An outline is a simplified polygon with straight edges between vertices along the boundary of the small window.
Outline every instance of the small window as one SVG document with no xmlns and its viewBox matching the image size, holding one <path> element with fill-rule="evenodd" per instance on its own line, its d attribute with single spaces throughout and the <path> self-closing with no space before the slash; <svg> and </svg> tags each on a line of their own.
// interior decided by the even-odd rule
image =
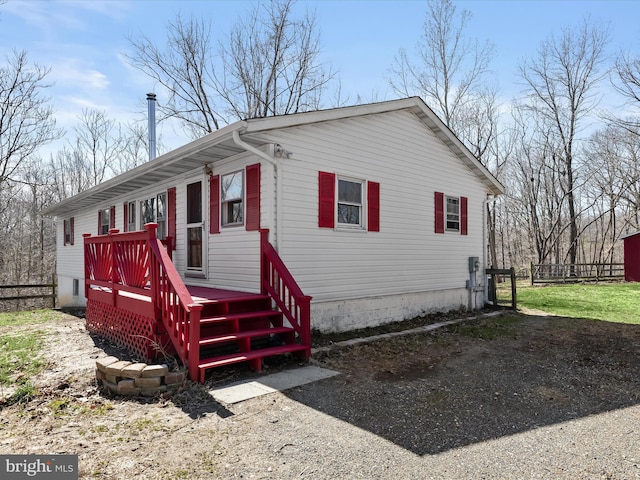
<svg viewBox="0 0 640 480">
<path fill-rule="evenodd" d="M 140 229 L 143 229 L 145 224 L 150 223 L 157 223 L 158 225 L 156 236 L 160 239 L 165 239 L 167 234 L 166 225 L 166 193 L 163 192 L 153 197 L 140 201 Z M 135 226 L 135 217 L 132 222 Z"/>
<path fill-rule="evenodd" d="M 64 234 L 64 245 L 74 245 L 74 219 L 73 217 L 67 220 L 64 220 L 63 224 Z"/>
<path fill-rule="evenodd" d="M 345 225 L 362 227 L 362 211 L 363 207 L 362 198 L 362 182 L 342 179 L 338 179 L 337 219 L 338 225 Z"/>
<path fill-rule="evenodd" d="M 137 229 L 136 218 L 136 205 L 135 201 L 133 201 L 128 203 L 128 210 L 127 208 L 128 216 L 128 230 L 129 232 L 138 230 Z"/>
<path fill-rule="evenodd" d="M 104 235 L 109 233 L 110 225 L 110 208 L 108 208 L 101 211 L 100 219 L 101 217 L 100 226 L 100 230 L 99 234 Z"/>
<path fill-rule="evenodd" d="M 242 225 L 244 212 L 243 197 L 244 191 L 243 172 L 239 171 L 226 175 L 222 176 L 221 189 L 221 196 L 222 226 Z"/>
<path fill-rule="evenodd" d="M 72 290 L 73 288 L 72 292 L 73 296 L 79 296 L 79 279 L 73 279 Z"/>
<path fill-rule="evenodd" d="M 446 196 L 446 229 L 449 231 L 460 231 L 460 202 L 459 198 L 455 197 L 450 197 Z"/>
</svg>

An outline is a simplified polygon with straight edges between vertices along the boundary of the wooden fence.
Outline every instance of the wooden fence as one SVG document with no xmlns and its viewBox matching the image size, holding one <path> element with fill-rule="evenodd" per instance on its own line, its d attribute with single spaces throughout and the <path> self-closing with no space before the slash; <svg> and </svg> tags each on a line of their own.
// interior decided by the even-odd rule
<svg viewBox="0 0 640 480">
<path fill-rule="evenodd" d="M 499 301 L 497 293 L 498 276 L 509 276 L 511 283 L 511 306 L 514 310 L 517 309 L 516 273 L 514 266 L 509 269 L 486 269 L 486 275 L 491 277 L 489 292 L 489 300 L 493 305 L 495 307 L 499 306 Z"/>
<path fill-rule="evenodd" d="M 567 264 L 530 264 L 530 277 L 531 285 L 538 283 L 562 283 L 588 281 L 619 280 L 624 279 L 624 263 L 609 263 L 605 264 L 597 263 Z"/>
<path fill-rule="evenodd" d="M 6 305 L 6 302 L 14 301 L 18 302 L 18 308 L 19 310 L 20 301 L 24 300 L 45 299 L 50 299 L 49 305 L 53 308 L 56 308 L 57 290 L 57 284 L 55 280 L 55 276 L 53 276 L 50 283 L 34 284 L 26 284 L 0 285 L 0 305 L 2 305 L 2 310 L 9 310 Z"/>
</svg>

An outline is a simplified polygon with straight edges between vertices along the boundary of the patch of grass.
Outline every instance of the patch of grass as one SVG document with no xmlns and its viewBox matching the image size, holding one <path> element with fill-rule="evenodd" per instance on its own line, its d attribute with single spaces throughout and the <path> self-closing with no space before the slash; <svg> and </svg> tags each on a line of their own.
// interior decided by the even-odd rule
<svg viewBox="0 0 640 480">
<path fill-rule="evenodd" d="M 454 325 L 450 327 L 451 331 L 458 334 L 474 338 L 489 340 L 507 336 L 515 339 L 516 333 L 512 327 L 514 323 L 520 321 L 520 318 L 513 316 L 502 316 L 478 320 L 473 322 L 466 322 Z"/>
<path fill-rule="evenodd" d="M 11 396 L 6 400 L 6 404 L 11 405 L 23 403 L 27 403 L 38 395 L 38 390 L 31 383 L 26 383 L 19 386 Z"/>
<path fill-rule="evenodd" d="M 39 357 L 39 353 L 41 348 L 44 335 L 44 332 L 37 331 L 29 333 L 10 335 L 0 335 L 0 385 L 13 383 L 22 384 L 28 383 L 30 378 L 39 372 L 44 368 L 44 364 Z"/>
<path fill-rule="evenodd" d="M 14 326 L 35 325 L 54 320 L 62 319 L 65 315 L 63 313 L 48 309 L 43 310 L 27 311 L 16 312 L 0 313 L 0 327 L 5 326 Z"/>
<path fill-rule="evenodd" d="M 542 311 L 557 315 L 575 318 L 591 319 L 630 324 L 640 324 L 640 283 L 603 283 L 599 284 L 580 284 L 526 287 L 518 287 L 518 305 Z"/>
</svg>

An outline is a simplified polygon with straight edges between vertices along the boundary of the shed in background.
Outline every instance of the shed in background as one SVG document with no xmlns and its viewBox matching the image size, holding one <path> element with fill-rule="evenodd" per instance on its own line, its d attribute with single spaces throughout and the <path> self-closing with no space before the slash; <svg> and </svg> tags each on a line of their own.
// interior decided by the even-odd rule
<svg viewBox="0 0 640 480">
<path fill-rule="evenodd" d="M 640 231 L 623 237 L 624 247 L 624 267 L 625 281 L 632 282 L 640 282 Z"/>
</svg>

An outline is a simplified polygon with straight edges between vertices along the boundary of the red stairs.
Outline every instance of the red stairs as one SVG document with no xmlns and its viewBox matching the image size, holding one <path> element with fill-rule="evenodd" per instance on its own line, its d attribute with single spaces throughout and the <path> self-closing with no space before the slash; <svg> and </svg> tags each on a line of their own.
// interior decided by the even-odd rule
<svg viewBox="0 0 640 480">
<path fill-rule="evenodd" d="M 268 230 L 260 229 L 260 294 L 185 285 L 171 259 L 171 242 L 165 245 L 156 238 L 157 224 L 150 223 L 141 231 L 121 233 L 113 228 L 107 235 L 94 236 L 84 233 L 85 281 L 85 294 L 87 298 L 87 328 L 118 343 L 147 358 L 154 358 L 154 345 L 169 345 L 188 368 L 191 380 L 204 382 L 206 370 L 246 361 L 256 370 L 262 370 L 262 358 L 294 352 L 305 360 L 311 355 L 310 297 L 304 294 L 268 239 Z"/>
<path fill-rule="evenodd" d="M 272 308 L 271 297 L 267 295 L 193 286 L 186 286 L 194 302 L 202 306 L 200 317 L 199 362 L 198 360 L 199 381 L 203 382 L 207 370 L 240 362 L 248 362 L 252 369 L 261 371 L 263 358 L 290 353 L 297 353 L 304 359 L 307 346 L 297 343 L 295 328 L 285 325 L 283 313 Z"/>
</svg>

